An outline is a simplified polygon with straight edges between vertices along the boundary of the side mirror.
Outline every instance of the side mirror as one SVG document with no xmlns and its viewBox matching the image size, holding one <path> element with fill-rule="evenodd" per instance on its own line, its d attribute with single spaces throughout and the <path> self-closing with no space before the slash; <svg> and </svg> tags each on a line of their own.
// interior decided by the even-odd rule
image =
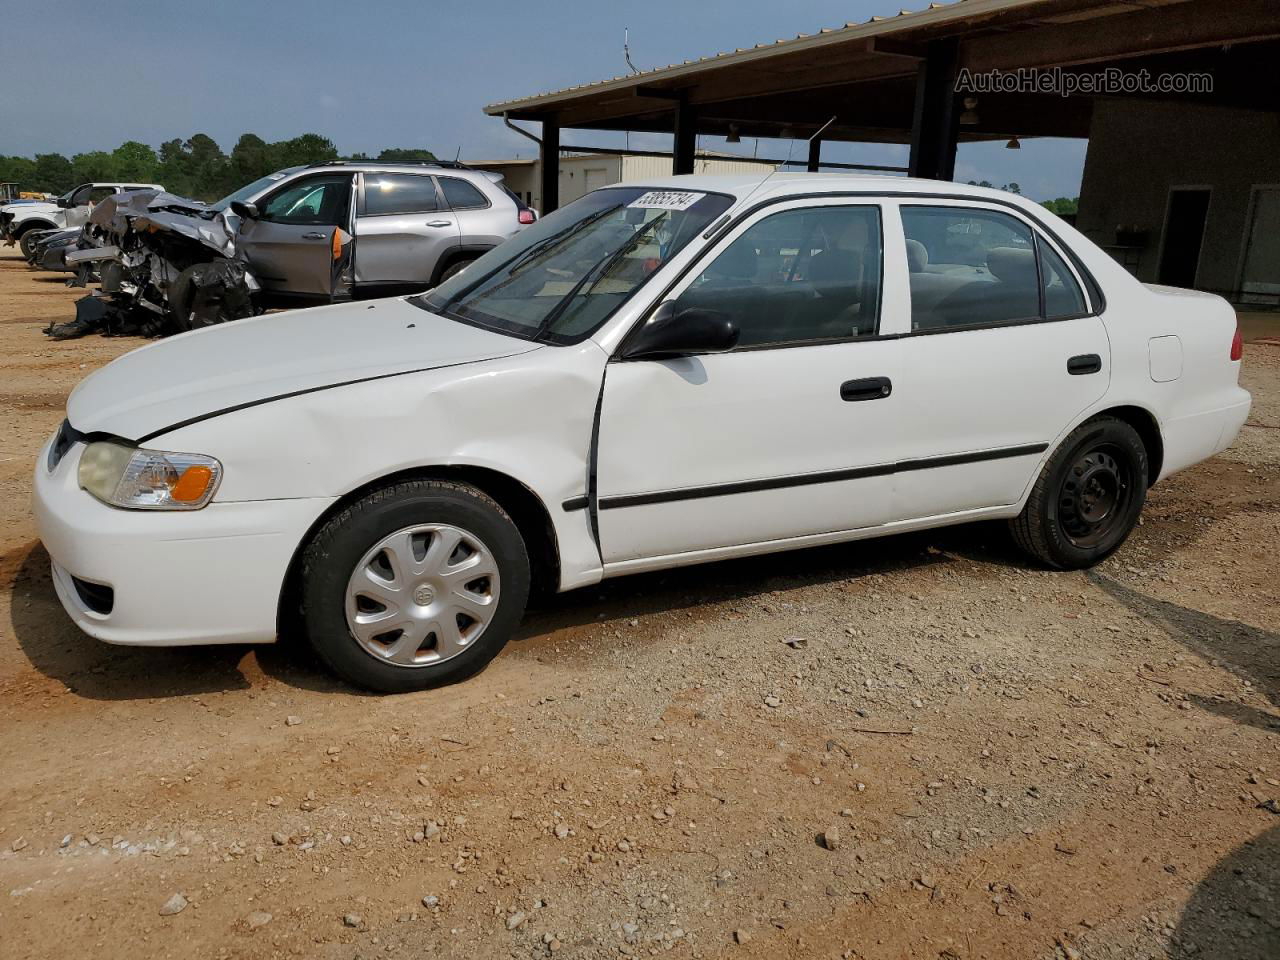
<svg viewBox="0 0 1280 960">
<path fill-rule="evenodd" d="M 726 314 L 718 311 L 696 308 L 680 309 L 675 301 L 664 301 L 631 339 L 622 355 L 624 359 L 662 359 L 692 354 L 725 352 L 735 348 L 739 338 L 739 329 Z"/>
<path fill-rule="evenodd" d="M 233 200 L 229 205 L 230 209 L 240 217 L 247 220 L 255 220 L 260 218 L 260 212 L 255 203 Z"/>
<path fill-rule="evenodd" d="M 56 198 L 55 202 L 58 207 L 65 209 L 72 208 L 74 205 L 70 199 L 66 197 L 60 196 Z"/>
</svg>

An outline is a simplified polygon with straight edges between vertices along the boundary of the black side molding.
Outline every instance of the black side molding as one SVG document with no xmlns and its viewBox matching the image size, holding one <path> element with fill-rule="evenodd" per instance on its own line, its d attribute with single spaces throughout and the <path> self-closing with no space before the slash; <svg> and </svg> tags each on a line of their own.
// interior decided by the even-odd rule
<svg viewBox="0 0 1280 960">
<path fill-rule="evenodd" d="M 599 498 L 598 509 L 604 510 L 789 488 L 889 475 L 897 473 L 1036 455 L 1048 449 L 1048 443 L 1036 443 L 974 452 L 900 461 L 893 463 L 747 481 L 731 482 L 706 486 Z"/>
<path fill-rule="evenodd" d="M 1067 372 L 1072 375 L 1085 375 L 1099 372 L 1102 368 L 1101 356 L 1094 354 L 1086 354 L 1072 357 L 1067 362 Z"/>
</svg>

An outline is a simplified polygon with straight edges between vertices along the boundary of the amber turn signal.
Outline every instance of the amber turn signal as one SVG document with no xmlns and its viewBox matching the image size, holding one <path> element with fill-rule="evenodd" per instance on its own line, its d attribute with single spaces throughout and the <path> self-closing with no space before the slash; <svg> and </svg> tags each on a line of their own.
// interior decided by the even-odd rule
<svg viewBox="0 0 1280 960">
<path fill-rule="evenodd" d="M 173 500 L 183 503 L 190 503 L 198 501 L 203 498 L 214 478 L 214 473 L 211 468 L 201 465 L 194 465 L 187 468 L 173 485 L 170 490 L 170 495 Z"/>
</svg>

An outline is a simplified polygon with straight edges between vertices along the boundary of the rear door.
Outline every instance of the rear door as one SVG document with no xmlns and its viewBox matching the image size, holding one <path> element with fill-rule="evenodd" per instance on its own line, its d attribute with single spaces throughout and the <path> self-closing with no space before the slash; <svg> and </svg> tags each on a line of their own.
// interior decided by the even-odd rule
<svg viewBox="0 0 1280 960">
<path fill-rule="evenodd" d="M 357 284 L 412 284 L 424 287 L 430 285 L 437 262 L 459 244 L 458 218 L 443 205 L 433 176 L 423 173 L 366 173 L 361 174 L 361 198 L 356 225 L 355 276 Z"/>
<path fill-rule="evenodd" d="M 242 222 L 237 246 L 265 290 L 282 293 L 326 297 L 333 295 L 338 252 L 349 238 L 352 184 L 352 173 L 335 172 L 304 177 L 284 184 L 258 202 L 260 218 Z"/>
<path fill-rule="evenodd" d="M 902 343 L 902 368 L 893 393 L 903 406 L 898 435 L 893 520 L 905 520 L 948 515 L 1017 503 L 1031 482 L 1046 450 L 1077 417 L 1106 393 L 1110 376 L 1109 340 L 1078 273 L 1054 242 L 1025 219 L 1003 207 L 965 201 L 932 201 L 900 205 L 911 291 L 911 325 Z"/>
</svg>

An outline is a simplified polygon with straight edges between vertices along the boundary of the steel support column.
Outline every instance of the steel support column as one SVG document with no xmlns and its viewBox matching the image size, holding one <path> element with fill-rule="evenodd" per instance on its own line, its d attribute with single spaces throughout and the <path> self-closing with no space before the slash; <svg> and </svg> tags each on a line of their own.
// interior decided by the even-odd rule
<svg viewBox="0 0 1280 960">
<path fill-rule="evenodd" d="M 911 176 L 950 181 L 954 176 L 958 130 L 957 96 L 955 86 L 959 56 L 958 41 L 947 39 L 931 41 L 928 45 L 926 58 L 921 62 L 917 78 L 909 167 Z"/>
<path fill-rule="evenodd" d="M 677 102 L 674 120 L 673 173 L 677 175 L 694 173 L 697 126 L 696 109 L 683 98 Z"/>
<path fill-rule="evenodd" d="M 808 142 L 808 158 L 806 168 L 808 172 L 818 172 L 820 165 L 822 140 L 816 137 Z"/>
<path fill-rule="evenodd" d="M 540 214 L 544 216 L 556 210 L 559 205 L 559 174 L 560 128 L 557 120 L 547 119 L 542 121 L 542 135 L 539 153 L 541 206 Z"/>
</svg>

